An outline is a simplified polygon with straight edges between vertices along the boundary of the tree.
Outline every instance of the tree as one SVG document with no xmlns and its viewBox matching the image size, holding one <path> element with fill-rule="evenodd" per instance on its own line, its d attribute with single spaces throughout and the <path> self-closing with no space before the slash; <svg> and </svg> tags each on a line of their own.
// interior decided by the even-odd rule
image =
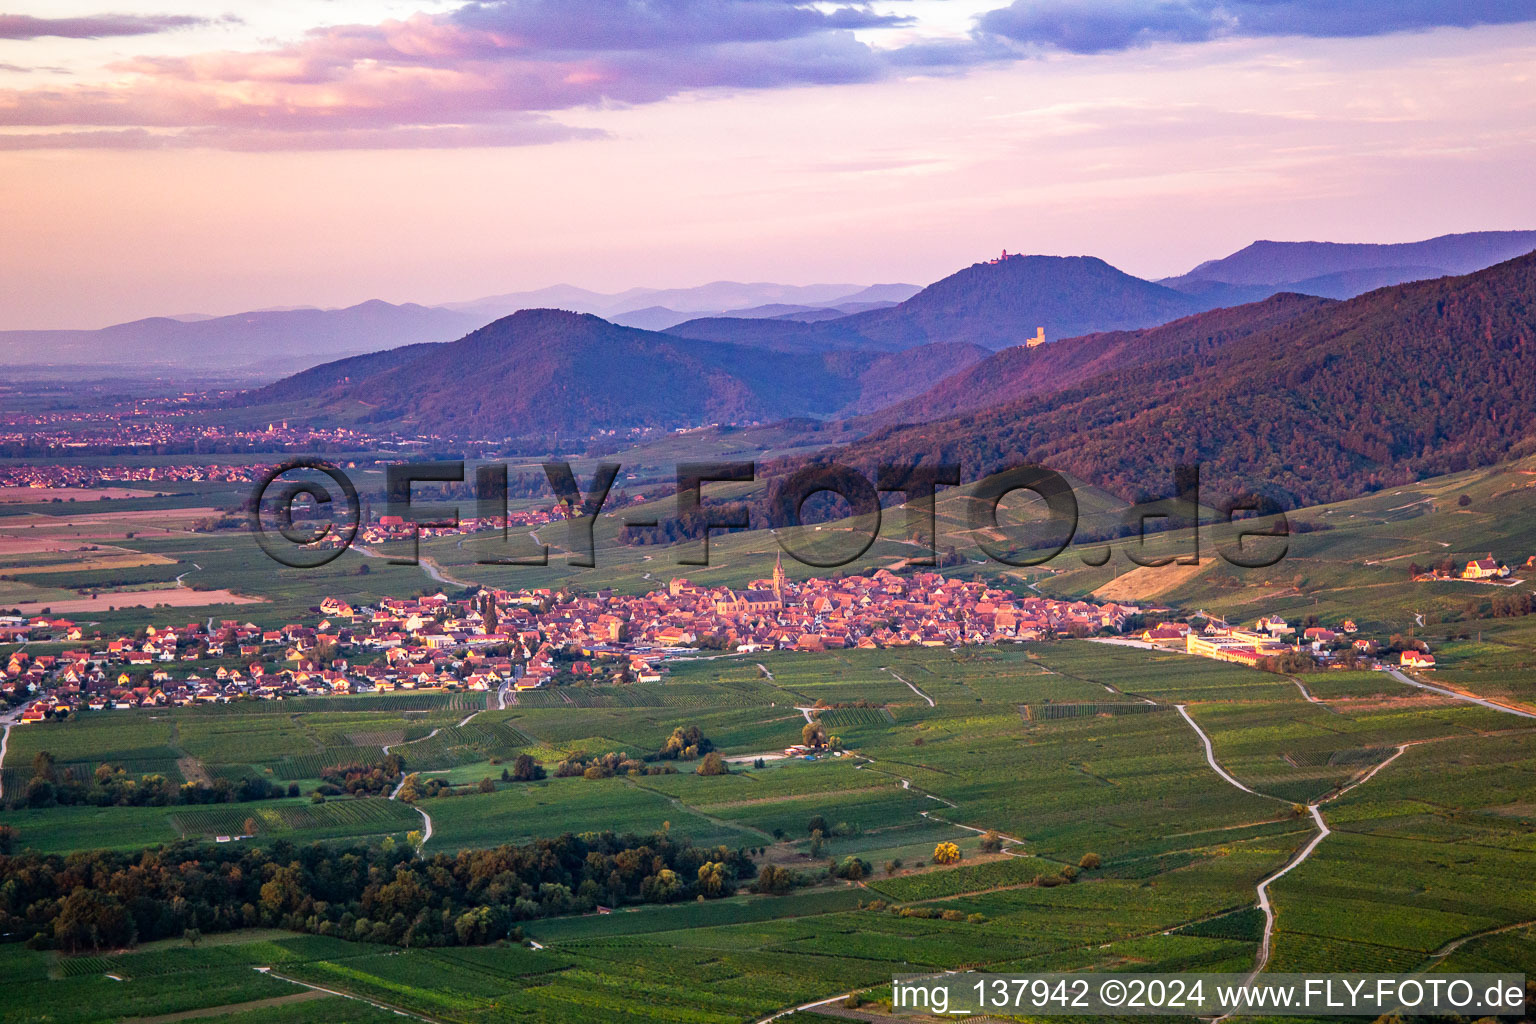
<svg viewBox="0 0 1536 1024">
<path fill-rule="evenodd" d="M 536 781 L 545 777 L 545 770 L 531 755 L 524 753 L 518 755 L 515 759 L 511 774 L 512 781 Z"/>
<path fill-rule="evenodd" d="M 862 880 L 868 872 L 868 865 L 858 857 L 850 855 L 838 866 L 837 873 L 838 877 L 853 881 Z"/>
<path fill-rule="evenodd" d="M 819 718 L 813 718 L 802 727 L 802 744 L 812 749 L 818 749 L 827 745 L 827 733 Z"/>
<path fill-rule="evenodd" d="M 54 756 L 46 750 L 40 750 L 33 758 L 32 766 L 33 770 L 32 779 L 54 783 L 58 782 Z"/>
<path fill-rule="evenodd" d="M 54 939 L 69 952 L 76 952 L 87 947 L 96 950 L 131 945 L 135 937 L 134 923 L 115 896 L 82 887 L 76 889 L 65 899 L 54 924 Z"/>
<path fill-rule="evenodd" d="M 17 834 L 15 829 L 9 825 L 0 825 L 0 855 L 9 855 L 13 852 Z"/>
<path fill-rule="evenodd" d="M 1464 508 L 1470 506 L 1472 500 L 1470 496 L 1464 493 L 1458 497 L 1457 502 L 1458 506 Z"/>
<path fill-rule="evenodd" d="M 719 752 L 712 751 L 705 756 L 696 771 L 699 776 L 716 776 L 730 774 L 729 769 Z"/>
<path fill-rule="evenodd" d="M 994 830 L 989 830 L 982 837 L 980 841 L 980 849 L 985 852 L 994 853 L 999 852 L 1003 846 L 1003 838 Z"/>
<path fill-rule="evenodd" d="M 255 835 L 258 830 L 258 821 L 253 817 L 248 817 L 244 820 L 243 827 L 243 832 L 247 835 Z"/>
<path fill-rule="evenodd" d="M 189 927 L 184 929 L 183 934 L 183 939 L 191 946 L 196 946 L 202 937 L 200 930 L 194 927 Z"/>
<path fill-rule="evenodd" d="M 492 778 L 488 776 L 483 778 L 478 784 L 478 790 L 482 793 L 491 793 L 495 791 L 495 784 Z"/>
<path fill-rule="evenodd" d="M 1079 862 L 1079 867 L 1086 870 L 1094 870 L 1102 867 L 1102 858 L 1097 853 L 1089 852 L 1083 855 Z"/>
<path fill-rule="evenodd" d="M 773 864 L 767 864 L 760 869 L 752 887 L 753 891 L 764 894 L 781 895 L 788 893 L 793 887 L 793 877 L 787 869 Z"/>
<path fill-rule="evenodd" d="M 420 789 L 421 781 L 419 773 L 411 773 L 405 777 L 397 798 L 406 803 L 414 803 L 423 797 Z"/>
<path fill-rule="evenodd" d="M 407 833 L 406 840 L 409 846 L 419 855 L 424 844 L 425 840 L 425 834 L 420 830 L 412 830 Z"/>
<path fill-rule="evenodd" d="M 726 865 L 718 862 L 710 861 L 700 866 L 697 873 L 698 887 L 701 894 L 708 896 L 718 896 L 723 894 L 727 885 Z"/>
<path fill-rule="evenodd" d="M 954 842 L 941 842 L 935 847 L 932 859 L 937 864 L 951 864 L 959 862 L 962 856 L 961 851 Z"/>
<path fill-rule="evenodd" d="M 714 749 L 713 743 L 705 736 L 697 725 L 677 726 L 658 752 L 658 758 L 669 760 L 692 760 L 702 756 Z"/>
<path fill-rule="evenodd" d="M 818 814 L 811 817 L 807 824 L 807 832 L 810 833 L 820 832 L 825 833 L 827 830 L 827 823 L 823 815 Z"/>
</svg>

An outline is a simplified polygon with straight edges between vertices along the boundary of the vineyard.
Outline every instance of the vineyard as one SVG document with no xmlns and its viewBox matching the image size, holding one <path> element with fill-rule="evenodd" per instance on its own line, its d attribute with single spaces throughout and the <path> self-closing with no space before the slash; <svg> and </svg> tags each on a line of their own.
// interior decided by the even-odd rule
<svg viewBox="0 0 1536 1024">
<path fill-rule="evenodd" d="M 421 820 L 408 806 L 380 798 L 338 798 L 320 804 L 292 801 L 264 801 L 256 803 L 219 805 L 181 809 L 171 813 L 172 824 L 183 834 L 192 837 L 246 834 L 246 821 L 254 821 L 256 828 L 253 834 L 264 837 L 303 833 L 320 833 L 350 836 L 373 835 L 404 831 L 418 826 Z"/>
<path fill-rule="evenodd" d="M 14 732 L 6 782 L 28 773 L 31 753 L 54 746 L 67 775 L 90 769 L 93 748 L 137 764 L 170 766 L 188 756 L 217 778 L 264 777 L 301 783 L 305 797 L 200 806 L 51 808 L 3 812 L 22 843 L 62 853 L 98 844 L 137 848 L 177 839 L 243 834 L 250 818 L 257 844 L 399 837 L 433 819 L 424 857 L 561 834 L 612 829 L 752 850 L 807 882 L 783 897 L 751 894 L 528 922 L 526 931 L 543 946 L 384 950 L 327 936 L 305 951 L 268 932 L 104 957 L 63 958 L 0 947 L 9 989 L 62 1008 L 55 1020 L 95 1024 L 87 997 L 118 1012 L 176 1012 L 296 991 L 249 968 L 282 963 L 282 973 L 442 1021 L 665 1022 L 729 1024 L 910 972 L 972 968 L 1077 970 L 1113 963 L 1149 970 L 1250 970 L 1260 930 L 1253 887 L 1316 835 L 1310 816 L 1289 805 L 1324 796 L 1399 752 L 1370 782 L 1320 806 L 1334 832 L 1270 890 L 1278 909 L 1274 969 L 1418 969 L 1451 941 L 1488 932 L 1456 956 L 1497 957 L 1498 968 L 1536 971 L 1526 922 L 1536 918 L 1536 895 L 1527 884 L 1536 756 L 1530 725 L 1486 709 L 1425 698 L 1375 674 L 1317 673 L 1304 681 L 1326 704 L 1312 704 L 1288 678 L 1164 653 L 1068 641 L 1016 648 L 787 654 L 674 662 L 662 684 L 568 686 L 522 694 L 503 711 L 479 694 L 403 694 L 281 702 L 285 707 L 166 710 Z M 694 725 L 734 762 L 728 775 L 700 776 L 686 760 L 671 775 L 502 781 L 500 768 L 529 752 L 550 771 L 573 751 L 653 755 L 677 725 Z M 453 788 L 413 806 L 377 797 L 311 803 L 307 792 L 329 764 L 382 761 L 384 746 Z M 817 698 L 829 705 L 813 713 L 848 746 L 848 756 L 752 761 L 796 741 Z M 343 1024 L 352 1010 L 319 998 L 245 1021 Z M 1226 770 L 1265 797 L 1246 793 L 1212 772 L 1199 737 L 1171 705 L 1184 704 Z M 869 865 L 860 885 L 825 877 L 826 866 L 855 856 Z M 963 857 L 953 866 L 933 864 L 934 846 L 954 841 Z M 1003 854 L 983 850 L 981 831 L 1016 837 Z"/>
<path fill-rule="evenodd" d="M 890 711 L 884 708 L 843 708 L 822 712 L 817 717 L 829 728 L 845 729 L 857 726 L 885 726 L 895 723 L 895 718 Z"/>
<path fill-rule="evenodd" d="M 1143 701 L 1123 702 L 1082 702 L 1021 705 L 1027 720 L 1038 721 L 1123 715 L 1141 714 L 1173 710 L 1169 705 L 1149 703 Z"/>
</svg>

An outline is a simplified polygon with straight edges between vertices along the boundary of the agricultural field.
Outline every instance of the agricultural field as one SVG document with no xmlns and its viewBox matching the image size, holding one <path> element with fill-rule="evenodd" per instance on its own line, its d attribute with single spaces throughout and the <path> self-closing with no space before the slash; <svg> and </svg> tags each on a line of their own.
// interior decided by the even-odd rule
<svg viewBox="0 0 1536 1024">
<path fill-rule="evenodd" d="M 275 776 L 336 754 L 394 748 L 416 766 L 463 781 L 490 775 L 493 790 L 404 804 L 379 797 L 172 808 L 59 808 L 3 814 L 23 843 L 50 850 L 147 845 L 180 837 L 239 834 L 253 817 L 257 842 L 402 837 L 431 818 L 425 857 L 572 831 L 648 831 L 761 851 L 760 860 L 808 874 L 829 858 L 862 857 L 870 872 L 861 883 L 826 882 L 783 895 L 534 922 L 528 932 L 543 947 L 388 951 L 339 942 L 256 972 L 227 965 L 279 957 L 270 941 L 161 950 L 152 975 L 147 952 L 74 959 L 10 949 L 35 1000 L 63 985 L 138 985 L 120 1017 L 149 1017 L 202 1003 L 265 1020 L 372 1020 L 378 1004 L 438 1021 L 647 1019 L 661 1021 L 740 1021 L 856 987 L 876 993 L 893 973 L 941 968 L 1243 970 L 1252 964 L 1263 920 L 1253 918 L 1254 886 L 1312 838 L 1313 826 L 1294 806 L 1319 799 L 1334 833 L 1275 887 L 1274 969 L 1443 969 L 1495 959 L 1503 969 L 1536 969 L 1528 865 L 1536 850 L 1536 733 L 1526 721 L 1409 689 L 1378 673 L 1326 673 L 1306 679 L 1315 703 L 1287 678 L 1177 655 L 1071 641 L 1009 649 L 778 655 L 681 663 L 662 685 L 573 689 L 571 704 L 482 711 L 465 724 L 450 701 L 317 700 L 267 707 L 106 714 L 12 736 L 23 759 L 47 745 L 63 765 L 86 765 L 103 748 L 125 761 L 263 766 Z M 737 764 L 729 776 L 699 777 L 685 761 L 676 775 L 504 783 L 491 762 L 529 751 L 549 766 L 573 754 L 652 751 L 677 724 L 696 724 L 729 756 L 757 755 L 793 741 L 808 716 L 821 716 L 849 748 L 845 757 Z M 1184 706 L 1245 792 L 1217 776 L 1176 703 Z M 175 997 L 165 979 L 200 970 L 207 989 Z M 937 843 L 954 842 L 963 855 L 955 867 L 930 862 Z M 299 981 L 358 996 L 341 1011 Z M 1003 836 L 1001 853 L 981 848 L 985 830 Z M 1062 878 L 1091 852 L 1102 865 Z M 91 1002 L 60 1004 L 84 1021 Z M 1378 767 L 1368 783 L 1338 791 Z"/>
</svg>

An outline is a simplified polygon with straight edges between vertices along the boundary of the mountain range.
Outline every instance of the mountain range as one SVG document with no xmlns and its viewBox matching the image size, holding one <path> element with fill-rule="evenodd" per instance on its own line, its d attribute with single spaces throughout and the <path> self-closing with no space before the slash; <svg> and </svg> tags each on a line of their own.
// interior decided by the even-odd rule
<svg viewBox="0 0 1536 1024">
<path fill-rule="evenodd" d="M 1441 236 L 1417 242 L 1390 244 L 1257 241 L 1225 258 L 1204 262 L 1186 274 L 1159 282 L 1185 292 L 1257 299 L 1277 288 L 1332 298 L 1348 298 L 1376 288 L 1411 281 L 1469 273 L 1536 250 L 1536 231 L 1484 231 Z"/>
<path fill-rule="evenodd" d="M 850 350 L 800 353 L 693 340 L 617 325 L 590 314 L 540 308 L 511 314 L 452 343 L 416 345 L 334 361 L 246 394 L 239 400 L 256 420 L 270 419 L 269 407 L 280 406 L 284 416 L 300 411 L 307 420 L 389 424 L 428 433 L 460 437 L 585 437 L 637 428 L 670 428 L 858 413 L 908 397 L 935 378 L 986 356 L 986 349 L 958 344 L 921 346 L 898 354 Z"/>
<path fill-rule="evenodd" d="M 1283 295 L 1249 306 L 1206 313 L 1150 331 L 1072 339 L 1042 350 L 999 352 L 898 407 L 918 416 L 952 412 L 919 425 L 892 425 L 829 457 L 869 466 L 919 458 L 961 463 L 971 478 L 1012 461 L 1044 464 L 1129 497 L 1166 492 L 1176 465 L 1198 463 L 1211 494 L 1261 488 L 1287 506 L 1325 502 L 1536 451 L 1536 257 L 1535 252 L 1469 275 L 1390 286 L 1344 301 Z M 1060 365 L 1071 349 L 1082 349 L 1079 371 L 1043 387 L 1034 383 L 1048 360 Z M 1004 399 L 967 411 L 965 393 L 986 387 Z"/>
<path fill-rule="evenodd" d="M 1281 291 L 1345 298 L 1385 284 L 1475 270 L 1536 247 L 1536 232 L 1479 232 L 1395 245 L 1263 241 L 1159 283 L 1133 277 L 1094 257 L 1016 256 L 973 265 L 928 286 L 716 282 L 685 289 L 636 289 L 606 294 L 566 285 L 432 307 L 371 301 L 342 309 L 273 309 L 216 317 L 192 314 L 144 319 L 97 330 L 0 331 L 0 364 L 109 367 L 124 374 L 155 374 L 169 370 L 269 380 L 324 361 L 409 344 L 452 340 L 518 309 L 550 306 L 603 316 L 615 323 L 667 332 L 685 338 L 805 353 L 858 349 L 891 352 L 932 343 L 1007 349 L 1044 327 L 1049 340 L 1096 332 L 1145 328 L 1208 309 L 1254 302 Z"/>
</svg>

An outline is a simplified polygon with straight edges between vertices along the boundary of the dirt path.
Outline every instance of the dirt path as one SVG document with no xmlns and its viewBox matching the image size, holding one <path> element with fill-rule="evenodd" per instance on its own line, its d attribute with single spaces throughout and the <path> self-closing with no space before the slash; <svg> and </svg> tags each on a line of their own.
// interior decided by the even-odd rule
<svg viewBox="0 0 1536 1024">
<path fill-rule="evenodd" d="M 1482 938 L 1536 925 L 1536 920 L 1527 920 L 1488 929 L 1460 937 L 1438 950 L 1429 954 L 1428 961 L 1420 970 L 1426 969 L 1444 959 L 1469 942 Z"/>
<path fill-rule="evenodd" d="M 881 669 L 887 672 L 899 681 L 907 685 L 912 692 L 926 701 L 930 707 L 936 707 L 935 701 L 915 685 L 901 676 L 893 670 L 888 668 Z"/>
<path fill-rule="evenodd" d="M 424 847 L 426 842 L 430 840 L 433 834 L 433 822 L 429 815 L 425 810 L 418 806 L 413 807 L 421 816 L 425 826 L 421 847 Z"/>
<path fill-rule="evenodd" d="M 1209 737 L 1188 713 L 1186 705 L 1175 705 L 1179 713 L 1195 732 L 1203 744 L 1206 758 L 1211 768 L 1223 779 L 1235 787 L 1243 791 L 1256 796 L 1266 796 L 1253 790 L 1242 783 L 1224 769 L 1217 761 L 1214 756 L 1213 746 Z"/>
<path fill-rule="evenodd" d="M 1299 677 L 1291 676 L 1290 679 L 1296 686 L 1306 700 L 1311 703 L 1320 705 L 1326 708 L 1327 706 L 1324 702 L 1311 693 Z"/>
<path fill-rule="evenodd" d="M 1408 676 L 1398 668 L 1389 669 L 1389 674 L 1399 681 L 1407 685 L 1463 701 L 1479 705 L 1488 709 L 1529 719 L 1536 719 L 1536 713 L 1496 702 L 1467 693 L 1415 680 Z"/>
<path fill-rule="evenodd" d="M 1332 793 L 1307 803 L 1306 807 L 1317 830 L 1316 834 L 1279 869 L 1261 880 L 1256 887 L 1257 903 L 1266 920 L 1254 968 L 1245 979 L 1245 985 L 1251 984 L 1267 965 L 1272 954 L 1276 915 L 1268 892 L 1271 885 L 1303 863 L 1332 832 L 1321 813 L 1320 804 L 1335 800 L 1368 781 L 1403 754 L 1410 747 L 1429 740 L 1400 743 L 1392 755 Z M 1208 765 L 1226 782 L 1247 793 L 1284 803 L 1290 803 L 1270 794 L 1260 793 L 1246 786 L 1224 769 L 1215 758 L 1211 739 L 1188 713 L 1186 705 L 1176 705 L 1180 714 L 1196 733 L 1203 744 Z"/>
<path fill-rule="evenodd" d="M 288 995 L 255 1000 L 244 1002 L 151 1016 L 125 1018 L 121 1024 L 174 1024 L 181 1021 L 213 1017 L 222 1017 L 233 1014 L 259 1010 L 331 997 L 330 993 L 318 988 L 310 988 L 305 991 Z"/>
<path fill-rule="evenodd" d="M 440 727 L 434 729 L 428 734 L 418 740 L 404 741 L 394 744 L 384 745 L 380 748 L 387 757 L 392 747 L 402 746 L 409 743 L 420 742 L 431 739 L 441 731 Z"/>
<path fill-rule="evenodd" d="M 441 1021 L 347 992 L 328 988 L 280 974 L 268 967 L 255 967 L 257 972 L 266 974 L 274 978 L 324 994 L 354 1000 L 394 1014 L 426 1022 L 426 1024 L 444 1024 Z"/>
<path fill-rule="evenodd" d="M 4 797 L 4 782 L 3 769 L 4 761 L 8 744 L 8 740 L 12 726 L 12 722 L 6 721 L 0 728 L 0 798 Z"/>
</svg>

